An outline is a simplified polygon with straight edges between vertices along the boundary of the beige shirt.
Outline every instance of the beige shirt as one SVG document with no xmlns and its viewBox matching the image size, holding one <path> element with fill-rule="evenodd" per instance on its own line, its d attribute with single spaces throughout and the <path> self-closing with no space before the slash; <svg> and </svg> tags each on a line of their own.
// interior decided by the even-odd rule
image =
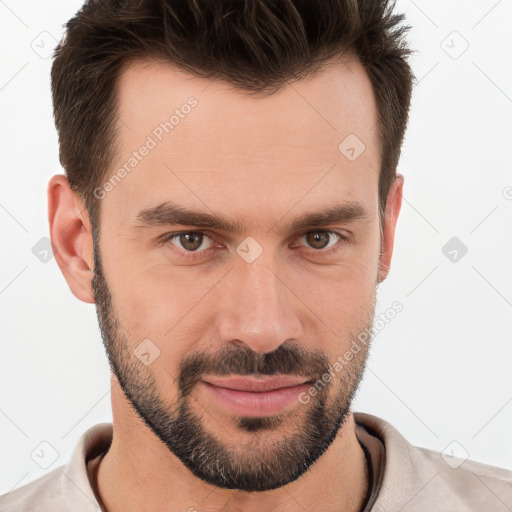
<svg viewBox="0 0 512 512">
<path fill-rule="evenodd" d="M 512 512 L 512 471 L 498 468 L 468 460 L 454 458 L 435 451 L 413 446 L 388 422 L 370 414 L 354 412 L 356 435 L 367 456 L 370 475 L 370 488 L 363 512 L 387 512 Z M 110 445 L 112 437 L 112 423 L 101 423 L 90 428 L 82 434 L 67 465 L 61 466 L 33 481 L 0 497 L 0 512 L 101 512 L 91 484 L 93 478 L 95 466 Z"/>
</svg>

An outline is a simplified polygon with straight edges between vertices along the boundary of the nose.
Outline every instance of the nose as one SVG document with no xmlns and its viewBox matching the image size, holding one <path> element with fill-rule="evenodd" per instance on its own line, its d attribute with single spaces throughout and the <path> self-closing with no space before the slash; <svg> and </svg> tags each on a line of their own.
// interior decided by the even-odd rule
<svg viewBox="0 0 512 512">
<path fill-rule="evenodd" d="M 302 329 L 297 307 L 300 302 L 294 294 L 293 290 L 284 275 L 280 275 L 274 264 L 270 267 L 268 259 L 261 256 L 251 264 L 239 260 L 228 277 L 229 281 L 223 291 L 221 301 L 218 305 L 219 316 L 218 320 L 221 339 L 238 346 L 245 345 L 254 351 L 260 353 L 265 353 L 273 351 L 286 341 L 291 341 L 301 337 Z"/>
</svg>

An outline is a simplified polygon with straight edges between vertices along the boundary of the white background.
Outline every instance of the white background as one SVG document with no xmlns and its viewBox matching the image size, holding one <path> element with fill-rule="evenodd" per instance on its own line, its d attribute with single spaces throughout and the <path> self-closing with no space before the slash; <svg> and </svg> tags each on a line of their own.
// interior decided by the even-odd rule
<svg viewBox="0 0 512 512">
<path fill-rule="evenodd" d="M 354 409 L 380 416 L 396 427 L 411 443 L 441 451 L 451 444 L 455 453 L 489 464 L 512 469 L 512 180 L 511 148 L 512 144 L 512 0 L 445 1 L 437 0 L 399 0 L 396 7 L 413 27 L 407 38 L 416 52 L 411 61 L 418 82 L 413 94 L 410 122 L 398 171 L 405 175 L 404 199 L 390 276 L 380 287 L 377 315 L 398 299 L 404 310 L 377 335 Z M 0 397 L 0 494 L 22 485 L 67 462 L 80 434 L 95 423 L 111 420 L 109 372 L 93 305 L 81 303 L 71 294 L 54 258 L 43 264 L 31 250 L 44 237 L 48 237 L 46 189 L 51 175 L 64 172 L 58 163 L 58 144 L 52 116 L 50 85 L 51 49 L 62 35 L 62 26 L 82 3 L 77 0 L 1 0 L 0 7 L 1 60 L 0 64 L 1 148 L 2 183 L 0 189 L 0 302 L 1 320 Z M 56 450 L 56 460 L 47 468 L 41 468 L 30 455 L 45 441 Z M 455 236 L 469 249 L 455 264 L 442 253 L 443 246 Z"/>
</svg>

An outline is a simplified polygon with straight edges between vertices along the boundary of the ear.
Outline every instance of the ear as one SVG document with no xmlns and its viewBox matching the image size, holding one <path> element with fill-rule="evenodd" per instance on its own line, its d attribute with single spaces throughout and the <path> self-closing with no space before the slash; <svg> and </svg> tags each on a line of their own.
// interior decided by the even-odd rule
<svg viewBox="0 0 512 512">
<path fill-rule="evenodd" d="M 48 186 L 48 216 L 52 249 L 57 263 L 73 294 L 80 300 L 87 303 L 94 303 L 92 286 L 93 268 L 94 261 L 93 254 L 92 232 L 87 210 L 79 197 L 71 188 L 65 175 L 54 175 L 50 180 Z"/>
<path fill-rule="evenodd" d="M 386 205 L 386 216 L 384 222 L 381 244 L 381 252 L 379 260 L 379 264 L 378 283 L 382 282 L 388 276 L 393 250 L 396 225 L 401 208 L 404 179 L 403 175 L 397 173 L 396 177 L 389 190 Z"/>
</svg>

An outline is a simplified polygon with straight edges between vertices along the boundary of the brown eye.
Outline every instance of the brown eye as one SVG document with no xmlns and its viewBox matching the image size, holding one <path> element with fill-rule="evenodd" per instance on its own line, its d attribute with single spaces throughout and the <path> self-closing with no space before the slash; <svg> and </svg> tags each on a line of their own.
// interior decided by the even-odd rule
<svg viewBox="0 0 512 512">
<path fill-rule="evenodd" d="M 332 256 L 348 246 L 351 243 L 350 236 L 346 236 L 335 231 L 322 229 L 305 233 L 299 237 L 302 242 L 299 244 L 310 256 Z"/>
<path fill-rule="evenodd" d="M 186 233 L 179 236 L 179 240 L 183 248 L 189 251 L 194 251 L 200 248 L 203 240 L 203 235 L 200 233 Z"/>
<path fill-rule="evenodd" d="M 201 232 L 182 232 L 172 234 L 166 237 L 168 241 L 179 249 L 184 252 L 203 252 L 211 246 L 211 238 L 207 235 Z M 208 241 L 210 241 L 210 245 L 208 245 Z"/>
<path fill-rule="evenodd" d="M 308 245 L 313 249 L 322 250 L 332 246 L 337 240 L 341 237 L 335 233 L 328 231 L 314 231 L 312 232 L 306 233 L 303 237 Z"/>
</svg>

